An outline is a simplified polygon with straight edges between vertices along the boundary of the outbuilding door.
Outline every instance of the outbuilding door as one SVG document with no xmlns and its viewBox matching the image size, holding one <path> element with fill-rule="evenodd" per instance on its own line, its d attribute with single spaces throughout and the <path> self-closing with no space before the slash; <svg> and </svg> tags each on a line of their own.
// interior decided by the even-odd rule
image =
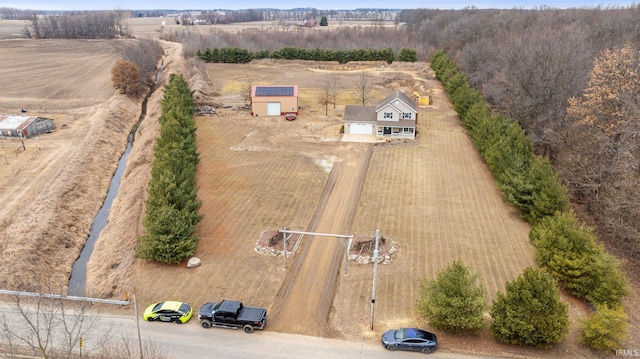
<svg viewBox="0 0 640 359">
<path fill-rule="evenodd" d="M 278 102 L 268 102 L 267 105 L 267 115 L 270 116 L 280 116 L 281 112 L 280 107 L 280 103 Z"/>
<path fill-rule="evenodd" d="M 370 124 L 350 124 L 350 134 L 366 134 L 370 135 L 373 134 L 372 125 Z"/>
</svg>

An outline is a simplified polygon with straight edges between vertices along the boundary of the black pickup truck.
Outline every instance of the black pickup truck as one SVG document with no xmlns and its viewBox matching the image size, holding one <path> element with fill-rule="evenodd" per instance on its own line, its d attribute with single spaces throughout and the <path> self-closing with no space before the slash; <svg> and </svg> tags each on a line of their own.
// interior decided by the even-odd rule
<svg viewBox="0 0 640 359">
<path fill-rule="evenodd" d="M 223 300 L 217 303 L 212 302 L 204 304 L 200 309 L 198 313 L 198 318 L 203 328 L 209 328 L 213 326 L 237 329 L 242 328 L 247 333 L 251 333 L 255 330 L 262 330 L 266 326 L 267 316 L 266 309 L 254 307 L 245 306 L 239 301 Z"/>
</svg>

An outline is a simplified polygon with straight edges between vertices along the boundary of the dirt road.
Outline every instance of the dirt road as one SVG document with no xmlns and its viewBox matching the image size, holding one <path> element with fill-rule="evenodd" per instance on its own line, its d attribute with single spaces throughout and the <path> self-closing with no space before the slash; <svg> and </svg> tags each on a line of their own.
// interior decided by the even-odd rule
<svg viewBox="0 0 640 359">
<path fill-rule="evenodd" d="M 274 303 L 270 327 L 276 331 L 307 335 L 331 337 L 339 335 L 327 325 L 329 314 L 337 284 L 337 278 L 345 248 L 337 237 L 309 236 L 304 239 L 299 255 L 295 256 Z M 317 208 L 314 222 L 310 226 L 309 231 L 336 234 L 349 234 L 350 229 L 365 180 L 373 144 L 353 143 L 348 146 L 347 151 L 343 151 L 344 157 L 333 166 L 322 198 Z"/>
</svg>

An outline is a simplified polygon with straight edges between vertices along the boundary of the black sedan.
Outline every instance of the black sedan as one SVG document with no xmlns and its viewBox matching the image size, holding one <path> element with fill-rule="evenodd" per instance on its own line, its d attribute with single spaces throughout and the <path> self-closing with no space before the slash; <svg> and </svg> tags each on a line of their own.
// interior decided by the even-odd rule
<svg viewBox="0 0 640 359">
<path fill-rule="evenodd" d="M 381 337 L 382 344 L 387 350 L 392 351 L 398 350 L 417 351 L 426 354 L 430 353 L 436 350 L 437 346 L 437 338 L 435 334 L 416 328 L 402 328 L 400 329 L 386 331 Z"/>
</svg>

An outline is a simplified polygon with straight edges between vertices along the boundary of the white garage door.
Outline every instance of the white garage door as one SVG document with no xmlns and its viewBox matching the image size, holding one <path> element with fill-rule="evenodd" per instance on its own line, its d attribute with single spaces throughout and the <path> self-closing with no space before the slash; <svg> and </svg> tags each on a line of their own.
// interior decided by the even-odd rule
<svg viewBox="0 0 640 359">
<path fill-rule="evenodd" d="M 280 108 L 280 103 L 278 102 L 270 102 L 268 103 L 267 104 L 267 115 L 270 116 L 280 116 L 281 113 Z"/>
<path fill-rule="evenodd" d="M 373 134 L 372 125 L 370 124 L 350 124 L 350 129 L 349 133 L 352 134 L 365 134 L 369 135 Z"/>
</svg>

